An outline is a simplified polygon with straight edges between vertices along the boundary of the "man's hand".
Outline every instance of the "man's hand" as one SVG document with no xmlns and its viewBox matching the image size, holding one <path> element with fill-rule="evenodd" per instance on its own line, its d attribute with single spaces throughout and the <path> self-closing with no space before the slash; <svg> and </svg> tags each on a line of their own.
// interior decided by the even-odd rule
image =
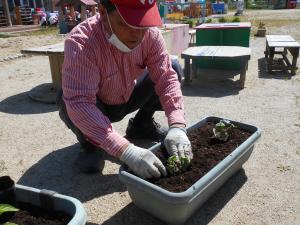
<svg viewBox="0 0 300 225">
<path fill-rule="evenodd" d="M 191 148 L 191 144 L 186 134 L 186 132 L 184 128 L 175 127 L 171 127 L 168 132 L 167 136 L 165 137 L 164 144 L 168 152 L 171 156 L 174 155 L 177 157 L 184 157 L 188 158 L 189 161 L 193 158 L 193 154 Z"/>
<path fill-rule="evenodd" d="M 132 144 L 130 144 L 125 150 L 120 157 L 120 160 L 124 162 L 126 164 L 139 176 L 143 178 L 149 178 L 153 177 L 158 178 L 162 175 L 162 176 L 166 176 L 167 174 L 166 169 L 160 160 L 150 151 L 146 149 L 138 147 Z"/>
</svg>

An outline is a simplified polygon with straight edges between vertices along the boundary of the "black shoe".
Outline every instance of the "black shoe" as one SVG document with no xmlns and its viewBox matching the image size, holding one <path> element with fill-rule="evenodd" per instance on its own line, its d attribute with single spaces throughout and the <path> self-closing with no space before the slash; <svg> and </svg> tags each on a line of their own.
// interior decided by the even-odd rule
<svg viewBox="0 0 300 225">
<path fill-rule="evenodd" d="M 161 141 L 167 134 L 168 129 L 166 127 L 162 127 L 159 123 L 155 122 L 153 118 L 150 121 L 141 123 L 134 122 L 134 118 L 131 118 L 128 123 L 128 126 L 126 130 L 126 137 L 130 139 L 149 139 L 153 141 Z"/>
<path fill-rule="evenodd" d="M 102 173 L 103 168 L 105 163 L 103 155 L 103 150 L 92 145 L 88 143 L 89 144 L 81 144 L 81 152 L 79 152 L 78 159 L 77 157 L 76 163 L 82 173 Z"/>
</svg>

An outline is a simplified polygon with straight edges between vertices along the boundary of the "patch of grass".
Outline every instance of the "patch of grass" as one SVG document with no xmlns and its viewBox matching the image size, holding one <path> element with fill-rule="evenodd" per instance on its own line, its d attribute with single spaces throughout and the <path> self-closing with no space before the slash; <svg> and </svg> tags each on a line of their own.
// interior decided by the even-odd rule
<svg viewBox="0 0 300 225">
<path fill-rule="evenodd" d="M 0 33 L 0 38 L 7 38 L 14 37 L 14 35 L 5 33 Z"/>
<path fill-rule="evenodd" d="M 6 165 L 5 167 L 5 162 L 2 160 L 0 160 L 0 174 L 6 170 L 7 170 Z"/>
<path fill-rule="evenodd" d="M 299 21 L 295 20 L 283 19 L 267 19 L 259 20 L 255 18 L 249 18 L 248 21 L 251 22 L 252 26 L 258 27 L 260 22 L 262 22 L 264 23 L 266 28 L 271 27 L 278 27 L 295 25 L 299 25 Z"/>
<path fill-rule="evenodd" d="M 228 19 L 224 17 L 220 17 L 218 20 L 219 23 L 224 23 L 228 22 Z"/>
<path fill-rule="evenodd" d="M 195 18 L 186 18 L 188 19 L 184 19 L 180 21 L 185 24 L 189 24 L 189 27 L 192 28 L 196 26 L 196 25 L 199 21 L 199 19 Z"/>
<path fill-rule="evenodd" d="M 210 18 L 206 20 L 205 23 L 212 23 L 212 18 Z"/>
<path fill-rule="evenodd" d="M 245 22 L 249 21 L 247 19 L 243 17 L 229 16 L 224 16 L 226 17 L 214 18 L 210 18 L 206 19 L 205 23 L 218 23 L 233 22 L 233 23 L 236 22 Z"/>
<path fill-rule="evenodd" d="M 59 29 L 56 27 L 48 27 L 44 28 L 43 26 L 43 28 L 41 27 L 40 29 L 35 31 L 29 32 L 25 32 L 20 34 L 20 36 L 31 36 L 48 35 L 55 35 L 59 33 Z"/>
<path fill-rule="evenodd" d="M 290 166 L 279 165 L 278 167 L 277 165 L 277 169 L 281 172 L 283 172 L 290 171 L 292 168 Z"/>
<path fill-rule="evenodd" d="M 231 19 L 231 22 L 240 22 L 241 21 L 240 17 L 235 17 Z"/>
</svg>

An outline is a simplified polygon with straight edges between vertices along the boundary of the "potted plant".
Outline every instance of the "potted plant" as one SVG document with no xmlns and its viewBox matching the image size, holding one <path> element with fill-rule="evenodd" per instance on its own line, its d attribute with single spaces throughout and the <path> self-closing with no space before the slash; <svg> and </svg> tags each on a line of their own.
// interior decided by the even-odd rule
<svg viewBox="0 0 300 225">
<path fill-rule="evenodd" d="M 262 133 L 259 128 L 246 124 L 222 119 L 217 117 L 207 117 L 187 128 L 188 136 L 191 141 L 194 157 L 188 170 L 182 174 L 162 178 L 158 180 L 144 180 L 130 172 L 126 166 L 122 165 L 119 172 L 119 179 L 125 184 L 134 204 L 167 223 L 176 225 L 184 223 L 223 183 L 241 168 L 243 164 L 247 161 L 253 151 L 254 145 Z M 160 142 L 149 149 L 159 157 L 166 166 L 169 158 L 160 156 L 163 152 Z M 196 146 L 203 146 L 204 142 L 205 148 Z M 215 161 L 217 157 L 219 161 Z M 213 157 L 209 158 L 211 154 Z"/>
<path fill-rule="evenodd" d="M 43 225 L 51 224 L 51 225 L 55 224 L 62 225 L 66 224 L 71 225 L 84 225 L 86 222 L 86 213 L 80 201 L 74 198 L 56 193 L 57 192 L 46 190 L 41 190 L 17 184 L 15 184 L 7 175 L 0 178 L 0 224 L 4 223 L 5 225 L 12 224 L 24 224 L 24 221 L 29 221 L 33 224 L 45 224 Z"/>
<path fill-rule="evenodd" d="M 266 33 L 266 30 L 265 23 L 264 23 L 260 21 L 258 27 L 256 36 L 261 37 L 265 37 Z"/>
</svg>

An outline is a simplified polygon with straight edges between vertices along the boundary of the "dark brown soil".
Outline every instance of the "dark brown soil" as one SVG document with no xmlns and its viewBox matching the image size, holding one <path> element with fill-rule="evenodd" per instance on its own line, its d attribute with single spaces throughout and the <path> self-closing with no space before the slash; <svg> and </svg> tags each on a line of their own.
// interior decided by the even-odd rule
<svg viewBox="0 0 300 225">
<path fill-rule="evenodd" d="M 216 124 L 209 122 L 201 127 L 187 134 L 190 139 L 194 157 L 191 162 L 191 166 L 188 171 L 187 171 L 182 174 L 171 177 L 165 177 L 158 180 L 151 180 L 149 181 L 163 188 L 172 192 L 182 192 L 186 190 L 190 187 L 210 170 L 227 156 L 238 146 L 244 142 L 252 134 L 246 131 L 236 128 L 231 131 L 229 139 L 225 142 L 213 138 L 213 129 Z M 166 151 L 162 149 L 156 153 L 165 166 L 168 156 Z"/>
<path fill-rule="evenodd" d="M 45 211 L 38 207 L 25 203 L 20 203 L 19 202 L 18 207 L 20 210 L 14 213 L 15 212 L 9 212 L 4 214 L 0 216 L 0 224 L 2 224 L 9 221 L 10 222 L 20 225 L 66 225 L 71 220 L 70 216 L 62 212 L 56 212 L 50 213 Z"/>
</svg>

